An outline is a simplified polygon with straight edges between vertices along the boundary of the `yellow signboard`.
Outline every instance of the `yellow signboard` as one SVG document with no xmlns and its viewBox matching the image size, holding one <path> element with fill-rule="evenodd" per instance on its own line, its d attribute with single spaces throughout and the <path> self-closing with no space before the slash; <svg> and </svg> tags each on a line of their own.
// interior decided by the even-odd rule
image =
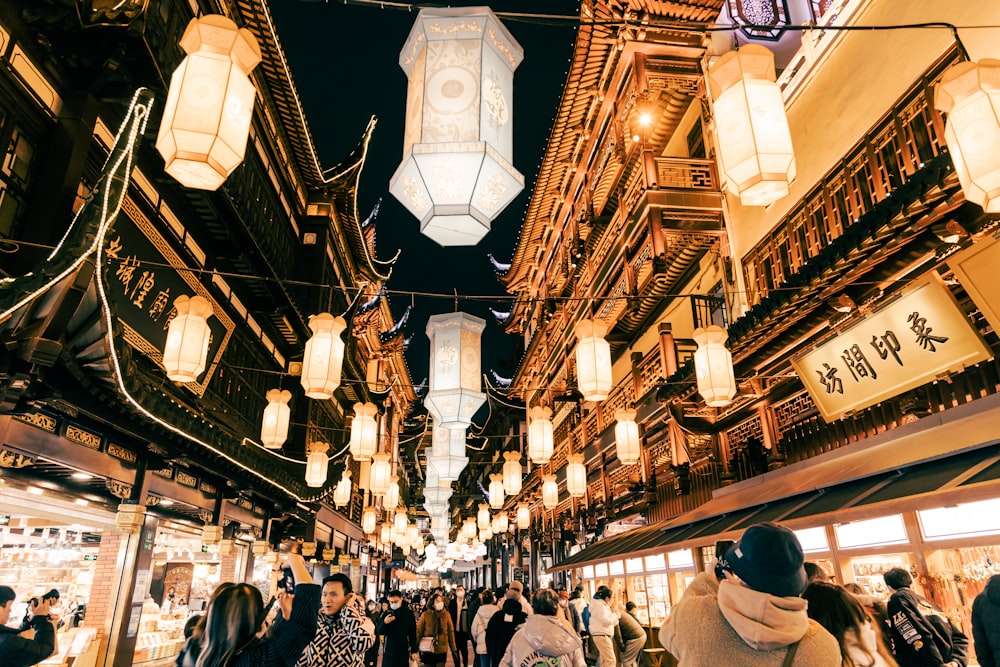
<svg viewBox="0 0 1000 667">
<path fill-rule="evenodd" d="M 934 277 L 906 291 L 886 306 L 792 361 L 794 367 L 826 421 L 831 421 L 921 385 L 940 375 L 990 358 L 991 353 L 962 311 L 946 286 Z"/>
</svg>

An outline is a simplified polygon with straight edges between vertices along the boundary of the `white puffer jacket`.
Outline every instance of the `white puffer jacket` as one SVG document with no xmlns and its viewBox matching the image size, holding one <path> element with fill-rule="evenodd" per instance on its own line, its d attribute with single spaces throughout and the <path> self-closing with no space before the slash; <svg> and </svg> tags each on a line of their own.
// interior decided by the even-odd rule
<svg viewBox="0 0 1000 667">
<path fill-rule="evenodd" d="M 559 658 L 558 664 L 562 667 L 586 667 L 581 638 L 556 617 L 535 614 L 528 617 L 523 626 L 514 634 L 498 667 L 536 667 L 540 664 L 554 664 L 553 658 Z"/>
<path fill-rule="evenodd" d="M 484 604 L 479 607 L 470 627 L 470 631 L 475 643 L 476 654 L 484 655 L 488 653 L 486 643 L 486 629 L 491 618 L 500 608 L 494 604 Z"/>
</svg>

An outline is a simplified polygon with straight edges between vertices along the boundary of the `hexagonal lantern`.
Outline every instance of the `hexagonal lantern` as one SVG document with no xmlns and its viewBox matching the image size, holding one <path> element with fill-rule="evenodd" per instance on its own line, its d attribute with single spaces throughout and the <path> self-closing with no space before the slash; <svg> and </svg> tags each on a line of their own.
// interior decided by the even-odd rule
<svg viewBox="0 0 1000 667">
<path fill-rule="evenodd" d="M 450 429 L 467 429 L 474 415 L 487 397 L 481 390 L 481 335 L 486 323 L 483 319 L 459 312 L 431 316 L 428 320 L 426 332 L 430 340 L 429 390 L 423 403 L 434 419 L 435 425 Z"/>
</svg>

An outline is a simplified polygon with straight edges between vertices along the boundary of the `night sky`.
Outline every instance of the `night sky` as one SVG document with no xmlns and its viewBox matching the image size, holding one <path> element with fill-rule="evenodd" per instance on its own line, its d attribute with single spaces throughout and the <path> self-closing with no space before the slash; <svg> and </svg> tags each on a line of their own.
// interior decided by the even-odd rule
<svg viewBox="0 0 1000 667">
<path fill-rule="evenodd" d="M 492 370 L 507 378 L 513 376 L 522 353 L 518 339 L 504 334 L 487 308 L 507 310 L 509 301 L 486 256 L 490 252 L 501 262 L 510 262 L 564 85 L 576 33 L 574 28 L 501 19 L 524 50 L 524 60 L 514 74 L 514 165 L 525 177 L 525 189 L 493 223 L 492 230 L 476 247 L 442 248 L 419 232 L 417 220 L 388 192 L 389 180 L 401 161 L 407 79 L 398 63 L 400 51 L 412 27 L 416 12 L 374 7 L 288 0 L 276 0 L 269 5 L 324 169 L 337 165 L 357 144 L 372 114 L 379 118 L 360 183 L 359 212 L 363 219 L 381 197 L 382 203 L 377 220 L 377 256 L 384 260 L 403 249 L 388 283 L 392 311 L 397 320 L 412 301 L 413 309 L 405 331 L 412 337 L 406 357 L 413 383 L 426 379 L 429 342 L 424 332 L 429 315 L 454 311 L 454 297 L 391 295 L 392 290 L 453 295 L 498 295 L 498 300 L 459 300 L 459 310 L 484 318 L 488 324 L 483 339 L 483 372 Z M 579 15 L 579 1 L 548 0 L 544 3 L 507 0 L 489 5 L 495 11 Z M 450 6 L 479 6 L 482 2 L 457 2 Z"/>
</svg>

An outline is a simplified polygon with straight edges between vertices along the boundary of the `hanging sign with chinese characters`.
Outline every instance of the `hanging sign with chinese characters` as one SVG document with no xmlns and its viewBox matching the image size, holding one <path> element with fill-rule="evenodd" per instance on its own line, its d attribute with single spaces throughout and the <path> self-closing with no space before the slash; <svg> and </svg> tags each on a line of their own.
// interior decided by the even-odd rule
<svg viewBox="0 0 1000 667">
<path fill-rule="evenodd" d="M 121 213 L 105 238 L 106 283 L 115 314 L 122 326 L 124 340 L 160 365 L 169 322 L 176 314 L 173 304 L 177 297 L 183 295 L 204 297 L 212 304 L 215 316 L 208 319 L 211 336 L 208 352 L 208 368 L 198 382 L 184 384 L 197 395 L 202 396 L 219 362 L 235 326 L 224 310 L 191 271 L 184 270 L 186 263 L 174 250 L 156 227 L 131 198 L 126 198 Z"/>
<path fill-rule="evenodd" d="M 888 305 L 791 362 L 825 419 L 829 422 L 921 385 L 938 376 L 990 358 L 991 354 L 977 332 L 971 325 L 946 286 L 934 277 L 909 290 Z"/>
</svg>

